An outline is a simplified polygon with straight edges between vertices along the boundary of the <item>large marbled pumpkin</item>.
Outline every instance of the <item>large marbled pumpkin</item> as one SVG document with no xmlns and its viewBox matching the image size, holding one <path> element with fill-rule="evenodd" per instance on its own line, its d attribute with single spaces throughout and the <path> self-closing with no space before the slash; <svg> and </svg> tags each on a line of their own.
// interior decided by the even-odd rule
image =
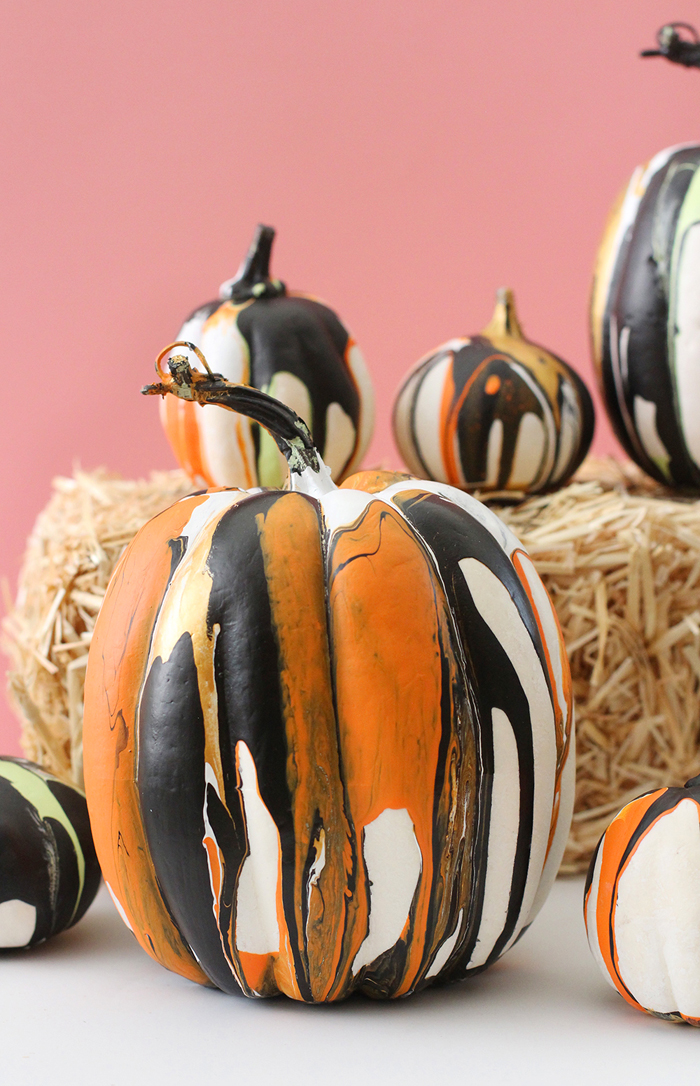
<svg viewBox="0 0 700 1086">
<path fill-rule="evenodd" d="M 585 384 L 564 360 L 526 339 L 518 320 L 511 290 L 499 290 L 493 318 L 480 334 L 450 340 L 418 361 L 401 386 L 394 405 L 393 426 L 397 446 L 409 469 L 416 474 L 468 489 L 533 493 L 559 486 L 568 480 L 585 457 L 593 437 L 594 408 Z"/>
<path fill-rule="evenodd" d="M 196 309 L 183 324 L 176 339 L 191 341 L 201 348 L 213 368 L 231 381 L 258 387 L 289 406 L 304 419 L 336 482 L 358 469 L 372 435 L 374 415 L 374 393 L 361 350 L 334 310 L 311 295 L 290 291 L 279 279 L 271 278 L 269 264 L 275 231 L 271 227 L 259 226 L 248 254 L 236 277 L 221 285 L 219 298 Z M 268 433 L 247 417 L 218 408 L 202 413 L 191 403 L 170 396 L 161 403 L 161 420 L 177 459 L 198 486 L 281 486 L 286 478 L 286 463 Z"/>
<path fill-rule="evenodd" d="M 593 352 L 606 407 L 616 433 L 626 452 L 647 472 L 661 483 L 700 490 L 700 170 L 700 143 L 667 148 L 635 171 L 611 212 L 598 255 L 592 296 L 591 315 Z"/>
<path fill-rule="evenodd" d="M 357 989 L 382 997 L 403 996 L 439 979 L 455 980 L 485 968 L 509 948 L 536 915 L 557 872 L 569 826 L 573 800 L 573 721 L 567 657 L 552 604 L 528 556 L 500 520 L 478 501 L 448 486 L 384 472 L 358 474 L 337 489 L 309 441 L 291 464 L 290 491 L 219 490 L 186 497 L 144 526 L 125 553 L 112 578 L 93 636 L 85 692 L 85 779 L 96 842 L 106 880 L 122 915 L 146 950 L 170 969 L 230 992 L 322 1002 L 341 999 Z M 253 414 L 282 435 L 286 409 L 256 391 L 197 376 L 203 402 L 216 389 L 217 402 Z M 188 386 L 164 384 L 152 388 L 186 395 Z"/>
</svg>

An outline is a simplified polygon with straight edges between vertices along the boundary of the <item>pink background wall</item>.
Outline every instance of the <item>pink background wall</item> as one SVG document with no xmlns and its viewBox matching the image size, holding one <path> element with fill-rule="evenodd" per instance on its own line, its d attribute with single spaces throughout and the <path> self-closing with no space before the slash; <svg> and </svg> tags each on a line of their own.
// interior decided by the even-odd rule
<svg viewBox="0 0 700 1086">
<path fill-rule="evenodd" d="M 636 57 L 667 19 L 700 21 L 699 5 L 681 0 L 500 0 L 499 4 L 455 0 L 266 0 L 265 4 L 235 0 L 121 0 L 117 5 L 71 0 L 53 5 L 4 0 L 0 53 L 2 180 L 2 347 L 5 403 L 2 444 L 0 572 L 13 587 L 24 540 L 56 474 L 103 465 L 131 476 L 172 465 L 153 401 L 138 396 L 158 349 L 173 338 L 183 317 L 235 271 L 257 220 L 279 228 L 273 270 L 292 286 L 317 293 L 337 307 L 363 347 L 379 393 L 378 428 L 369 461 L 395 462 L 388 422 L 393 391 L 408 365 L 449 336 L 477 331 L 490 316 L 496 286 L 513 286 L 528 335 L 554 349 L 590 379 L 586 310 L 592 261 L 609 204 L 635 165 L 668 144 L 700 138 L 700 73 Z M 4 704 L 0 708 L 0 750 L 17 751 L 17 724 Z M 605 422 L 599 419 L 597 451 L 616 448 Z"/>
</svg>

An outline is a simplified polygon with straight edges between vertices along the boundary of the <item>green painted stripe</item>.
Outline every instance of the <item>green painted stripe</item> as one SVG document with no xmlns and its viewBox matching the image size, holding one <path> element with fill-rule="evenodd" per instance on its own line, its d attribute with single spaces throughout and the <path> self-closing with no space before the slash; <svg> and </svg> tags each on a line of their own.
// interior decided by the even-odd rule
<svg viewBox="0 0 700 1086">
<path fill-rule="evenodd" d="M 49 817 L 53 818 L 65 828 L 72 842 L 77 859 L 79 878 L 79 890 L 71 917 L 71 923 L 75 916 L 81 899 L 85 880 L 85 858 L 78 837 L 72 824 L 59 802 L 50 790 L 46 782 L 55 779 L 13 762 L 0 761 L 0 775 L 8 781 L 36 810 L 42 820 Z"/>
</svg>

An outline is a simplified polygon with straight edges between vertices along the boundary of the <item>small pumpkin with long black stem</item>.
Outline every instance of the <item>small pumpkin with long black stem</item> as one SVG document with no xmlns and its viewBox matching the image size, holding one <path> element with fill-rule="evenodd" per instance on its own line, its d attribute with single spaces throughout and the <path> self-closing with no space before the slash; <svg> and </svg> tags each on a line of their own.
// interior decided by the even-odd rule
<svg viewBox="0 0 700 1086">
<path fill-rule="evenodd" d="M 334 478 L 338 482 L 358 468 L 372 435 L 374 416 L 374 393 L 360 348 L 334 311 L 315 297 L 288 290 L 283 282 L 269 274 L 274 228 L 260 224 L 237 275 L 223 284 L 218 299 L 196 309 L 183 324 L 176 339 L 194 342 L 226 380 L 257 387 L 290 406 L 305 421 Z M 242 413 L 221 410 L 199 412 L 187 401 L 168 396 L 161 404 L 161 421 L 178 461 L 199 486 L 281 486 L 286 476 L 285 462 L 267 431 Z"/>
<path fill-rule="evenodd" d="M 389 472 L 363 472 L 336 488 L 304 422 L 281 402 L 211 372 L 196 346 L 176 343 L 158 358 L 159 382 L 143 391 L 246 413 L 268 429 L 289 464 L 289 490 L 218 490 L 187 496 L 144 526 L 126 550 L 110 582 L 92 639 L 85 686 L 84 767 L 91 821 L 104 876 L 122 915 L 146 950 L 164 965 L 194 980 L 247 996 L 287 995 L 310 1003 L 338 1000 L 358 989 L 378 997 L 400 997 L 439 980 L 455 980 L 480 971 L 506 951 L 536 915 L 555 877 L 568 833 L 573 802 L 574 744 L 570 678 L 566 652 L 551 602 L 528 556 L 502 522 L 481 503 L 451 487 Z M 197 355 L 205 372 L 193 370 L 182 346 Z"/>
</svg>

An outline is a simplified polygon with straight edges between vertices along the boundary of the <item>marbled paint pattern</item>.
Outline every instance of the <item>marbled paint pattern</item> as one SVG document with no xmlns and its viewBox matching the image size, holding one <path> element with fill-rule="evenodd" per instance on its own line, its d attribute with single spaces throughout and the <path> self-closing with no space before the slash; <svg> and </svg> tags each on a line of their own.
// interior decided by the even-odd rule
<svg viewBox="0 0 700 1086">
<path fill-rule="evenodd" d="M 198 308 L 183 324 L 176 339 L 191 341 L 203 351 L 213 369 L 232 382 L 253 385 L 287 404 L 305 421 L 336 482 L 357 470 L 372 435 L 374 418 L 374 392 L 359 346 L 331 308 L 314 297 L 290 291 L 272 297 L 253 298 L 240 302 L 224 298 Z M 161 420 L 179 463 L 200 486 L 281 486 L 286 478 L 286 464 L 269 434 L 245 416 L 220 408 L 204 411 L 197 405 L 168 396 L 161 404 Z"/>
<path fill-rule="evenodd" d="M 563 360 L 526 340 L 518 323 L 511 292 L 501 291 L 492 321 L 480 335 L 451 340 L 420 360 L 399 390 L 394 409 L 393 425 L 397 445 L 409 469 L 416 474 L 471 490 L 536 492 L 562 485 L 576 470 L 590 446 L 594 423 L 592 402 L 583 382 Z"/>
<path fill-rule="evenodd" d="M 216 491 L 184 499 L 140 530 L 114 575 L 94 633 L 85 693 L 85 777 L 98 854 L 120 911 L 144 947 L 168 968 L 228 992 L 322 1002 L 342 999 L 357 989 L 378 997 L 403 996 L 435 981 L 460 979 L 492 963 L 531 921 L 556 873 L 573 807 L 573 727 L 569 671 L 554 611 L 527 557 L 503 524 L 480 503 L 450 486 L 368 471 L 325 493 L 296 491 Z"/>
<path fill-rule="evenodd" d="M 700 226 L 700 144 L 686 144 L 665 149 L 644 166 L 638 168 L 611 211 L 598 254 L 591 305 L 591 322 L 594 359 L 608 414 L 624 449 L 647 473 L 662 483 L 700 491 Z"/>
</svg>

